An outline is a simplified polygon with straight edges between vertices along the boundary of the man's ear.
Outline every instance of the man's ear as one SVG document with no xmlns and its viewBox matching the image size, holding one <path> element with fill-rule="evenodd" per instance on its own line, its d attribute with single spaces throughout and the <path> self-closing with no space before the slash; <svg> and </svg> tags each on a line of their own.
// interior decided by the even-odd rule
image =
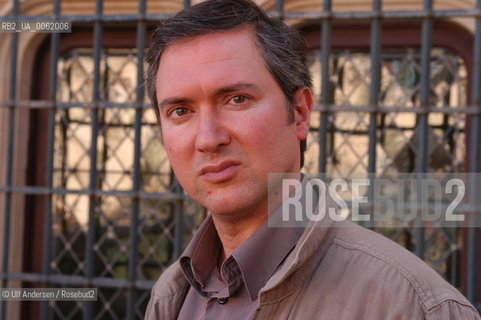
<svg viewBox="0 0 481 320">
<path fill-rule="evenodd" d="M 294 107 L 294 122 L 296 130 L 298 140 L 303 140 L 307 137 L 309 130 L 310 119 L 310 115 L 314 105 L 314 101 L 311 90 L 307 87 L 303 87 L 296 90 L 294 94 L 293 109 Z"/>
</svg>

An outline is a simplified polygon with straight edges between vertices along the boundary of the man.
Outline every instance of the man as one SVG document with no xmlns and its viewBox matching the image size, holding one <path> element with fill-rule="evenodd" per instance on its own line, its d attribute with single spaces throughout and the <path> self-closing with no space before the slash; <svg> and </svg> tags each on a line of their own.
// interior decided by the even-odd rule
<svg viewBox="0 0 481 320">
<path fill-rule="evenodd" d="M 315 223 L 304 228 L 270 228 L 267 223 L 269 215 L 276 215 L 280 211 L 270 209 L 268 198 L 278 207 L 282 201 L 280 178 L 287 176 L 299 176 L 313 102 L 310 77 L 306 64 L 304 44 L 300 36 L 280 21 L 268 18 L 255 4 L 246 0 L 212 0 L 186 9 L 162 24 L 154 33 L 152 46 L 148 56 L 147 87 L 160 123 L 163 142 L 177 178 L 190 196 L 207 208 L 210 213 L 179 260 L 165 271 L 154 286 L 145 319 L 479 319 L 475 310 L 460 293 L 410 253 L 385 238 L 355 225 L 345 228 L 334 222 Z M 277 178 L 267 179 L 270 172 L 285 173 Z"/>
</svg>

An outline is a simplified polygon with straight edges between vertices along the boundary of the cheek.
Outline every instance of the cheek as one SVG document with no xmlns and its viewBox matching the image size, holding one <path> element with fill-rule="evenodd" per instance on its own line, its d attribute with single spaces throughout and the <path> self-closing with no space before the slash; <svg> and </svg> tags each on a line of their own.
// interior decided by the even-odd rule
<svg viewBox="0 0 481 320">
<path fill-rule="evenodd" d="M 167 126 L 163 126 L 161 132 L 163 145 L 169 156 L 175 156 L 176 153 L 183 152 L 181 151 L 180 151 L 185 143 L 182 138 L 186 136 L 184 135 L 180 135 L 177 131 L 175 127 L 173 128 Z"/>
<path fill-rule="evenodd" d="M 286 125 L 286 122 L 279 123 L 276 119 L 272 119 L 272 113 L 270 117 L 263 118 L 263 121 L 252 121 L 251 124 L 246 132 L 250 132 L 248 138 L 251 146 L 256 150 L 256 154 L 269 158 L 275 153 L 276 153 L 280 146 L 287 142 L 285 139 L 288 130 L 292 130 Z"/>
<path fill-rule="evenodd" d="M 166 152 L 171 164 L 179 163 L 182 159 L 181 155 L 183 154 L 182 145 L 182 141 L 180 141 L 180 139 L 175 140 L 172 136 L 167 134 L 166 136 L 164 133 L 163 138 L 163 144 Z"/>
<path fill-rule="evenodd" d="M 162 143 L 165 149 L 168 154 L 169 158 L 174 149 L 170 137 L 163 132 L 162 133 Z"/>
<path fill-rule="evenodd" d="M 288 131 L 293 127 L 292 123 L 290 124 L 288 120 L 287 107 L 281 106 L 279 108 L 279 101 L 277 104 L 273 104 L 269 110 L 266 110 L 256 123 L 259 130 L 262 130 L 264 136 L 266 136 L 274 140 L 279 140 L 282 136 L 286 135 Z"/>
<path fill-rule="evenodd" d="M 190 166 L 186 163 L 187 159 L 186 154 L 182 149 L 180 144 L 176 141 L 177 142 L 164 142 L 164 147 L 172 169 L 177 178 L 181 181 L 182 184 L 185 184 L 184 176 L 191 174 L 186 168 L 190 168 Z"/>
</svg>

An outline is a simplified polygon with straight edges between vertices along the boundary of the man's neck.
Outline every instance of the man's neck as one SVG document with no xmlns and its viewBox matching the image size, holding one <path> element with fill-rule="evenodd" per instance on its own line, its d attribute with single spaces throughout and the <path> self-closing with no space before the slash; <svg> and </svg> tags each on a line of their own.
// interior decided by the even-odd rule
<svg viewBox="0 0 481 320">
<path fill-rule="evenodd" d="M 231 255 L 234 250 L 238 247 L 254 233 L 258 230 L 258 229 L 267 219 L 267 212 L 262 215 L 252 215 L 247 219 L 232 221 L 227 221 L 221 218 L 217 217 L 213 214 L 213 218 L 216 229 L 223 247 L 223 260 Z"/>
<path fill-rule="evenodd" d="M 276 187 L 270 187 L 269 195 L 270 199 L 258 204 L 253 208 L 245 208 L 244 212 L 236 212 L 236 214 L 218 215 L 212 212 L 212 216 L 215 227 L 221 241 L 223 248 L 223 260 L 231 255 L 234 250 L 238 247 L 253 234 L 267 221 L 269 213 L 269 205 L 272 208 L 276 208 L 284 200 L 282 196 L 288 196 L 282 194 L 282 184 L 280 179 L 279 183 L 272 184 Z M 284 178 L 300 180 L 301 176 L 300 172 L 293 172 L 293 173 L 281 176 Z"/>
</svg>

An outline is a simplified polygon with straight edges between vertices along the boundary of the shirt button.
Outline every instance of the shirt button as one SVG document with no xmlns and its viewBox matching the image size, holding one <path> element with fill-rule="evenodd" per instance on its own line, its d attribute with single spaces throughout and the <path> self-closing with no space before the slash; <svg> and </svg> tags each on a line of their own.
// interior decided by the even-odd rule
<svg viewBox="0 0 481 320">
<path fill-rule="evenodd" d="M 222 305 L 227 303 L 228 302 L 228 298 L 226 297 L 222 297 L 224 298 L 219 298 L 218 297 L 217 302 Z"/>
</svg>

